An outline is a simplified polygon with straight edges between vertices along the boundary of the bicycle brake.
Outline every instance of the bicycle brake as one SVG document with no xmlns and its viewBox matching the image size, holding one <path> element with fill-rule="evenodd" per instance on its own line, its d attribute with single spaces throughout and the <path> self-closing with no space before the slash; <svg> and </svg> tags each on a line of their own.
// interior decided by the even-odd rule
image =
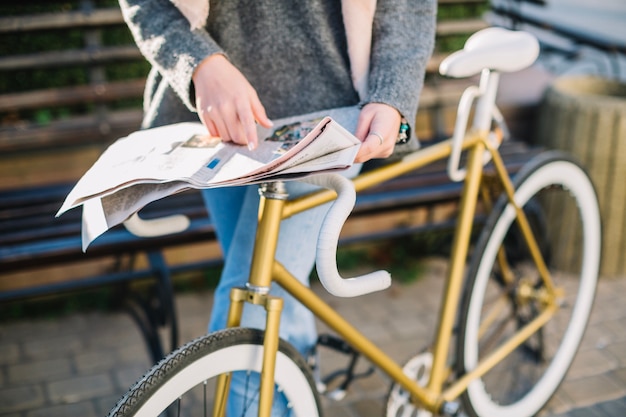
<svg viewBox="0 0 626 417">
<path fill-rule="evenodd" d="M 339 369 L 331 373 L 324 377 L 319 379 L 318 388 L 319 392 L 332 399 L 338 401 L 344 398 L 347 392 L 348 387 L 354 380 L 370 376 L 374 371 L 374 367 L 370 366 L 366 371 L 359 373 L 355 371 L 358 360 L 361 354 L 354 349 L 343 340 L 335 336 L 327 334 L 323 334 L 318 337 L 315 350 L 319 346 L 321 346 L 346 355 L 350 357 L 348 366 L 344 369 Z M 334 389 L 328 391 L 328 385 L 337 385 Z M 340 378 L 344 378 L 338 382 L 337 382 Z"/>
</svg>

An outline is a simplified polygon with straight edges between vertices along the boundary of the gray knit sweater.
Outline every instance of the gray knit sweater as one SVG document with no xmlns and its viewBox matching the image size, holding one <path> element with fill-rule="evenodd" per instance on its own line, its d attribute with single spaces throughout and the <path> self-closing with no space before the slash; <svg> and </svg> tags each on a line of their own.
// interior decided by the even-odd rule
<svg viewBox="0 0 626 417">
<path fill-rule="evenodd" d="M 189 24 L 169 0 L 119 0 L 123 14 L 140 50 L 153 67 L 146 86 L 144 128 L 196 119 L 192 78 L 193 69 L 209 54 L 224 53 L 244 74 L 256 90 L 270 118 L 280 118 L 324 109 L 359 104 L 359 98 L 352 84 L 340 0 L 212 0 L 206 29 L 190 31 Z M 426 63 L 432 51 L 435 27 L 436 0 L 378 0 L 373 29 L 368 96 L 360 103 L 381 102 L 395 107 L 412 123 L 415 119 Z"/>
</svg>

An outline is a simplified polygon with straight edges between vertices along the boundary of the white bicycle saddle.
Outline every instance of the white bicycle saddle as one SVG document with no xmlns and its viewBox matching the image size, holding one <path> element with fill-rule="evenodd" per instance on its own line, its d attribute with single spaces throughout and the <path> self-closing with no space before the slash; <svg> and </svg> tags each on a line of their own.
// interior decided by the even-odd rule
<svg viewBox="0 0 626 417">
<path fill-rule="evenodd" d="M 468 38 L 463 49 L 452 54 L 442 61 L 439 70 L 442 75 L 458 78 L 468 77 L 478 74 L 485 68 L 501 72 L 513 72 L 521 70 L 531 65 L 539 55 L 539 44 L 536 38 L 528 32 L 507 30 L 503 28 L 491 27 L 477 32 Z"/>
</svg>

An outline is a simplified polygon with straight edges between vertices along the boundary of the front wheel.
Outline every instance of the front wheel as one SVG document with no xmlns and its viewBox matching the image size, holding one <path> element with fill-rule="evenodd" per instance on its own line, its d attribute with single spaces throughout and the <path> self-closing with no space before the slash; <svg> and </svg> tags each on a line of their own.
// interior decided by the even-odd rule
<svg viewBox="0 0 626 417">
<path fill-rule="evenodd" d="M 563 379 L 573 360 L 587 324 L 595 293 L 600 260 L 601 228 L 597 197 L 588 175 L 574 160 L 559 152 L 547 152 L 538 157 L 519 173 L 515 180 L 515 201 L 524 211 L 557 292 L 558 310 L 549 321 L 482 377 L 470 383 L 462 399 L 467 413 L 473 417 L 484 416 L 526 417 L 535 415 L 549 400 Z M 512 335 L 543 312 L 548 304 L 547 289 L 533 260 L 517 223 L 514 209 L 504 195 L 496 204 L 478 241 L 469 271 L 466 289 L 461 304 L 457 353 L 458 374 L 467 373 L 476 367 L 480 360 L 510 339 Z"/>
<path fill-rule="evenodd" d="M 261 370 L 263 347 L 263 332 L 255 329 L 232 328 L 207 335 L 190 342 L 169 355 L 152 369 L 126 393 L 110 413 L 108 417 L 171 416 L 213 415 L 213 401 L 217 376 L 233 373 L 228 410 L 229 417 L 257 416 L 257 410 L 259 374 Z M 272 415 L 304 417 L 314 417 L 322 415 L 319 399 L 309 368 L 302 357 L 292 346 L 281 340 L 276 360 L 275 376 L 276 386 Z"/>
</svg>

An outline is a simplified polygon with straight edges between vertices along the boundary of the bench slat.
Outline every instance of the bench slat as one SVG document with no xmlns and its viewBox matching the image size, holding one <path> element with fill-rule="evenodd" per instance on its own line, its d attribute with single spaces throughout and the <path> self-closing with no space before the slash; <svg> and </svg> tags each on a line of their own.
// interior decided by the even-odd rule
<svg viewBox="0 0 626 417">
<path fill-rule="evenodd" d="M 124 24 L 123 16 L 118 6 L 113 8 L 107 8 L 91 10 L 89 12 L 77 11 L 68 11 L 61 13 L 43 13 L 35 15 L 30 15 L 6 17 L 0 18 L 0 34 L 5 33 L 16 33 L 58 29 L 63 30 L 79 27 L 97 27 L 111 25 Z"/>
<path fill-rule="evenodd" d="M 145 79 L 141 78 L 132 80 L 102 83 L 90 85 L 82 85 L 70 87 L 39 90 L 22 93 L 17 93 L 0 95 L 0 112 L 4 111 L 8 112 L 26 109 L 31 109 L 54 106 L 59 106 L 72 105 L 82 103 L 93 103 L 108 102 L 121 99 L 142 97 L 144 91 Z"/>
<path fill-rule="evenodd" d="M 65 146 L 83 146 L 89 143 L 106 143 L 126 135 L 138 129 L 144 114 L 140 108 L 129 110 L 109 111 L 104 115 L 93 115 L 74 117 L 69 119 L 55 120 L 44 126 L 33 123 L 12 127 L 0 127 L 0 153 L 10 153 L 40 150 L 47 147 L 51 148 Z"/>
<path fill-rule="evenodd" d="M 98 47 L 96 48 L 34 53 L 30 54 L 7 56 L 0 59 L 0 71 L 12 71 L 29 69 L 54 68 L 60 68 L 74 66 L 81 66 L 110 63 L 131 60 L 138 60 L 143 58 L 137 47 L 133 45 L 122 46 Z"/>
</svg>

